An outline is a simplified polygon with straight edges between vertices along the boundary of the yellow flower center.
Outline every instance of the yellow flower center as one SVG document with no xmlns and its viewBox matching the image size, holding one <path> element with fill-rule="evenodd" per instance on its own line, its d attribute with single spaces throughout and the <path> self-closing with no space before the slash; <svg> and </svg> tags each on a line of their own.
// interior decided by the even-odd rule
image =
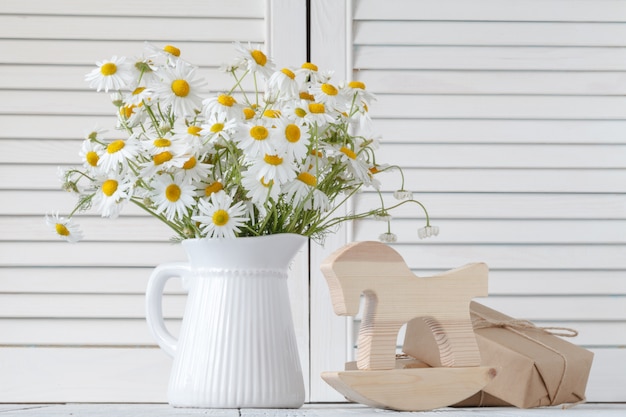
<svg viewBox="0 0 626 417">
<path fill-rule="evenodd" d="M 103 76 L 110 76 L 114 75 L 117 71 L 117 65 L 111 62 L 107 62 L 100 67 L 100 71 Z"/>
<path fill-rule="evenodd" d="M 268 129 L 263 126 L 259 125 L 252 127 L 249 132 L 251 137 L 256 140 L 266 140 L 269 135 L 269 133 Z"/>
<path fill-rule="evenodd" d="M 266 154 L 264 157 L 264 161 L 268 164 L 276 166 L 280 165 L 283 163 L 283 159 L 276 155 L 270 155 Z"/>
<path fill-rule="evenodd" d="M 355 89 L 360 89 L 365 90 L 365 88 L 366 88 L 364 83 L 359 81 L 352 81 L 349 83 L 349 87 Z"/>
<path fill-rule="evenodd" d="M 200 131 L 201 133 L 202 129 L 200 126 L 195 126 L 191 125 L 193 126 L 189 126 L 187 130 L 187 133 L 194 136 L 200 136 Z"/>
<path fill-rule="evenodd" d="M 344 153 L 345 155 L 351 159 L 355 160 L 357 156 L 354 151 L 353 151 L 345 146 L 340 148 L 340 152 Z"/>
<path fill-rule="evenodd" d="M 159 138 L 153 141 L 154 146 L 160 148 L 171 146 L 171 141 L 165 138 Z"/>
<path fill-rule="evenodd" d="M 372 174 L 376 174 L 380 172 L 378 168 L 376 166 L 372 166 L 374 167 L 369 168 L 370 173 Z"/>
<path fill-rule="evenodd" d="M 301 172 L 297 177 L 297 179 L 306 184 L 312 187 L 316 187 L 317 181 L 316 177 L 311 174 L 307 172 Z"/>
<path fill-rule="evenodd" d="M 176 96 L 181 97 L 185 97 L 189 94 L 190 90 L 190 88 L 189 83 L 185 80 L 181 79 L 177 79 L 172 82 L 171 87 L 172 91 Z"/>
<path fill-rule="evenodd" d="M 116 180 L 112 179 L 107 179 L 109 180 L 104 181 L 101 188 L 103 193 L 107 196 L 110 197 L 116 192 L 118 187 L 118 183 Z"/>
<path fill-rule="evenodd" d="M 107 146 L 107 152 L 110 154 L 116 153 L 125 147 L 125 143 L 124 140 L 116 140 L 112 142 Z"/>
<path fill-rule="evenodd" d="M 309 62 L 305 62 L 307 63 L 302 64 L 301 68 L 303 69 L 307 69 L 313 71 L 318 71 L 318 67 L 316 65 Z"/>
<path fill-rule="evenodd" d="M 321 85 L 321 89 L 323 93 L 330 96 L 334 96 L 338 94 L 338 92 L 337 88 L 330 84 L 324 83 Z"/>
<path fill-rule="evenodd" d="M 222 131 L 224 127 L 224 124 L 222 123 L 216 123 L 211 126 L 210 131 L 214 133 L 217 133 Z"/>
<path fill-rule="evenodd" d="M 160 165 L 166 162 L 172 160 L 173 156 L 169 151 L 165 151 L 154 156 L 153 159 L 154 165 Z"/>
<path fill-rule="evenodd" d="M 167 199 L 171 202 L 175 202 L 179 200 L 181 195 L 181 191 L 180 187 L 176 184 L 171 184 L 166 187 L 165 191 L 165 195 Z"/>
<path fill-rule="evenodd" d="M 295 73 L 291 71 L 291 70 L 287 68 L 284 68 L 280 71 L 284 74 L 291 79 L 295 79 Z"/>
<path fill-rule="evenodd" d="M 70 234 L 70 232 L 66 226 L 60 223 L 56 223 L 55 226 L 56 231 L 59 235 L 64 236 L 69 236 Z"/>
<path fill-rule="evenodd" d="M 132 95 L 137 95 L 141 93 L 145 90 L 145 87 L 137 87 L 134 91 L 133 89 Z"/>
<path fill-rule="evenodd" d="M 304 91 L 299 93 L 299 98 L 305 100 L 310 101 L 314 101 L 314 96 Z"/>
<path fill-rule="evenodd" d="M 285 131 L 285 136 L 287 140 L 291 143 L 295 143 L 299 141 L 301 136 L 301 131 L 299 127 L 294 124 L 290 124 L 286 126 Z"/>
<path fill-rule="evenodd" d="M 272 118 L 276 118 L 280 117 L 281 113 L 280 110 L 279 110 L 268 109 L 264 111 L 263 116 L 265 117 Z"/>
<path fill-rule="evenodd" d="M 180 55 L 180 49 L 175 47 L 171 45 L 165 45 L 163 49 L 164 51 L 169 53 L 174 56 L 179 57 Z"/>
<path fill-rule="evenodd" d="M 196 166 L 197 162 L 197 159 L 193 156 L 192 156 L 183 164 L 182 168 L 186 170 L 192 169 Z"/>
<path fill-rule="evenodd" d="M 251 108 L 248 107 L 243 109 L 243 112 L 246 120 L 248 120 L 254 117 L 255 115 L 255 111 Z"/>
<path fill-rule="evenodd" d="M 90 151 L 86 153 L 85 158 L 88 164 L 94 167 L 97 166 L 97 165 L 99 158 L 98 154 L 94 151 Z"/>
<path fill-rule="evenodd" d="M 310 103 L 309 106 L 309 111 L 312 113 L 317 114 L 321 114 L 325 113 L 325 108 L 324 104 L 320 103 Z"/>
<path fill-rule="evenodd" d="M 262 51 L 258 50 L 254 50 L 250 52 L 250 53 L 252 57 L 257 64 L 261 66 L 265 66 L 267 62 L 267 58 L 265 54 Z"/>
<path fill-rule="evenodd" d="M 300 108 L 296 108 L 294 111 L 295 115 L 301 118 L 305 117 L 307 113 L 306 112 L 304 109 Z"/>
<path fill-rule="evenodd" d="M 123 117 L 127 119 L 131 117 L 133 114 L 136 107 L 135 105 L 126 105 L 128 106 L 124 106 L 120 107 L 120 113 L 122 116 Z"/>
<path fill-rule="evenodd" d="M 233 97 L 228 95 L 223 94 L 218 96 L 217 101 L 222 105 L 228 107 L 232 107 L 236 102 L 236 101 Z"/>
<path fill-rule="evenodd" d="M 205 196 L 209 196 L 215 192 L 217 192 L 223 190 L 223 185 L 221 182 L 217 181 L 205 187 Z"/>
<path fill-rule="evenodd" d="M 312 151 L 311 149 L 310 155 L 314 156 L 315 157 L 321 158 L 323 157 L 323 153 L 320 151 L 313 149 Z"/>
</svg>

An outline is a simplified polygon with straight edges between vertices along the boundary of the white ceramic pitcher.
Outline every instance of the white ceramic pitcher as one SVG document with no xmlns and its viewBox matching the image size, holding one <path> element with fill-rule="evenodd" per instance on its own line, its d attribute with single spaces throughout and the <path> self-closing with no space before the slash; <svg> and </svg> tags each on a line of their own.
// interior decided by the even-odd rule
<svg viewBox="0 0 626 417">
<path fill-rule="evenodd" d="M 299 408 L 304 402 L 303 376 L 297 348 L 287 285 L 287 273 L 290 262 L 307 239 L 297 234 L 277 234 L 265 236 L 228 239 L 189 239 L 182 242 L 190 262 L 161 264 L 152 272 L 146 294 L 147 322 L 152 333 L 161 348 L 174 358 L 168 389 L 168 401 L 174 407 L 230 408 Z M 173 277 L 180 277 L 189 292 L 179 338 L 172 337 L 165 326 L 162 313 L 162 295 L 166 281 Z"/>
</svg>

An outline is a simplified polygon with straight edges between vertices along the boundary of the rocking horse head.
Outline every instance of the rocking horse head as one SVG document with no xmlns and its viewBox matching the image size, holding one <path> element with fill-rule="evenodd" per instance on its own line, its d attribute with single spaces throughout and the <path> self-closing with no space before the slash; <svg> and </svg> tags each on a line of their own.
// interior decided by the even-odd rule
<svg viewBox="0 0 626 417">
<path fill-rule="evenodd" d="M 480 359 L 469 313 L 469 304 L 472 298 L 487 295 L 487 266 L 481 263 L 471 264 L 434 277 L 422 278 L 415 276 L 408 267 L 399 253 L 390 247 L 379 242 L 360 242 L 350 244 L 335 252 L 322 264 L 321 269 L 327 281 L 335 314 L 353 316 L 358 313 L 361 294 L 365 295 L 363 318 L 359 332 L 357 365 L 359 369 L 392 369 L 395 365 L 395 350 L 398 331 L 406 323 L 421 316 L 426 319 L 437 340 L 442 366 L 478 366 Z"/>
</svg>

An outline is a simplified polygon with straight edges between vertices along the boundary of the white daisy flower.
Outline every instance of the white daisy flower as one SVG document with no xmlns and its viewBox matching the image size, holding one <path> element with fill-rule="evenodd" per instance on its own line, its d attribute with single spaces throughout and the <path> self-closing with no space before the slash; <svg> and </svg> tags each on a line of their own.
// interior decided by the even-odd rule
<svg viewBox="0 0 626 417">
<path fill-rule="evenodd" d="M 249 169 L 254 176 L 259 180 L 263 178 L 266 181 L 274 180 L 279 185 L 287 183 L 296 177 L 296 171 L 293 163 L 284 155 L 270 154 L 266 154 L 255 159 Z"/>
<path fill-rule="evenodd" d="M 210 201 L 204 200 L 199 200 L 199 208 L 200 214 L 191 218 L 200 223 L 200 228 L 207 238 L 236 238 L 236 233 L 240 233 L 240 226 L 244 225 L 247 220 L 245 205 L 241 201 L 232 205 L 232 197 L 227 194 L 223 191 L 219 191 L 210 195 Z"/>
<path fill-rule="evenodd" d="M 128 161 L 136 157 L 140 150 L 138 142 L 135 136 L 132 136 L 126 140 L 120 139 L 112 141 L 108 143 L 98 162 L 99 167 L 106 172 L 116 171 L 121 168 L 124 169 L 128 166 Z"/>
<path fill-rule="evenodd" d="M 281 144 L 274 135 L 274 128 L 272 128 L 272 124 L 267 122 L 262 119 L 257 119 L 250 123 L 244 123 L 233 138 L 239 148 L 245 153 L 248 158 L 255 158 L 267 154 L 276 154 L 280 149 Z"/>
<path fill-rule="evenodd" d="M 125 105 L 130 106 L 141 106 L 145 103 L 149 105 L 155 92 L 153 90 L 144 86 L 139 86 L 134 89 L 128 94 L 124 95 L 123 100 Z"/>
<path fill-rule="evenodd" d="M 334 110 L 330 109 L 323 103 L 309 102 L 307 108 L 307 114 L 303 117 L 306 122 L 311 125 L 316 124 L 319 126 L 323 126 L 334 121 L 337 114 Z"/>
<path fill-rule="evenodd" d="M 216 180 L 204 179 L 204 180 L 196 184 L 197 196 L 202 197 L 210 197 L 212 194 L 223 190 L 224 186 L 222 182 Z"/>
<path fill-rule="evenodd" d="M 342 110 L 348 106 L 348 100 L 343 93 L 342 95 L 339 89 L 334 85 L 330 83 L 318 83 L 312 85 L 309 89 L 310 93 L 315 97 L 315 101 L 323 104 L 330 109 L 340 109 Z"/>
<path fill-rule="evenodd" d="M 133 82 L 133 76 L 131 72 L 131 66 L 126 62 L 126 58 L 113 56 L 110 60 L 99 61 L 96 63 L 98 67 L 86 75 L 85 78 L 91 88 L 95 88 L 98 92 L 102 90 L 106 92 L 110 90 L 119 90 L 126 89 Z"/>
<path fill-rule="evenodd" d="M 173 67 L 165 67 L 163 72 L 161 73 L 162 81 L 159 85 L 155 86 L 155 93 L 164 108 L 170 107 L 174 115 L 179 116 L 194 116 L 202 107 L 202 99 L 199 94 L 203 84 L 203 80 L 195 79 L 195 72 L 196 68 L 179 59 Z"/>
<path fill-rule="evenodd" d="M 105 152 L 105 148 L 101 145 L 93 140 L 89 139 L 84 140 L 79 154 L 82 161 L 83 165 L 87 171 L 93 174 L 99 171 L 99 164 L 100 156 Z"/>
<path fill-rule="evenodd" d="M 68 242 L 73 243 L 80 241 L 83 237 L 82 231 L 80 230 L 79 225 L 74 223 L 72 219 L 68 218 L 60 217 L 58 213 L 53 213 L 51 214 L 46 214 L 45 221 L 48 226 L 54 228 L 55 232 L 60 238 Z"/>
<path fill-rule="evenodd" d="M 372 183 L 373 175 L 370 170 L 368 164 L 351 149 L 345 146 L 343 146 L 335 149 L 341 161 L 345 163 L 348 169 L 348 170 L 356 180 L 366 185 L 371 185 Z"/>
<path fill-rule="evenodd" d="M 365 108 L 365 112 L 372 101 L 377 101 L 374 95 L 368 91 L 366 91 L 366 87 L 364 83 L 360 81 L 352 81 L 345 85 L 341 86 L 341 89 L 348 98 L 350 102 L 354 101 L 355 105 L 361 108 Z"/>
<path fill-rule="evenodd" d="M 315 210 L 323 212 L 330 210 L 330 202 L 328 196 L 320 190 L 316 188 L 317 182 L 317 178 L 309 172 L 301 172 L 296 178 L 296 179 L 285 185 L 284 190 L 287 199 L 292 201 L 295 206 L 302 204 L 305 210 Z"/>
<path fill-rule="evenodd" d="M 393 243 L 397 242 L 397 235 L 394 235 L 396 234 L 389 232 L 387 232 L 380 235 L 379 236 L 379 240 L 384 243 Z"/>
<path fill-rule="evenodd" d="M 278 120 L 276 123 L 275 136 L 283 145 L 279 148 L 283 148 L 289 157 L 298 160 L 300 160 L 306 156 L 308 152 L 308 147 L 310 144 L 310 133 L 308 128 L 304 127 L 303 121 L 299 120 L 290 123 L 284 120 Z"/>
<path fill-rule="evenodd" d="M 145 150 L 152 156 L 159 154 L 165 151 L 169 151 L 173 155 L 180 155 L 190 152 L 190 147 L 179 138 L 167 135 L 159 136 L 155 136 L 151 134 L 146 134 L 145 137 L 147 139 L 140 141 Z"/>
<path fill-rule="evenodd" d="M 233 96 L 226 94 L 219 94 L 219 95 L 205 99 L 203 102 L 204 109 L 203 113 L 206 119 L 210 119 L 213 114 L 220 118 L 229 119 L 235 119 L 240 120 L 243 116 L 243 108 L 236 100 Z"/>
<path fill-rule="evenodd" d="M 149 62 L 153 61 L 158 64 L 175 65 L 180 58 L 181 53 L 180 49 L 175 46 L 169 44 L 164 46 L 160 48 L 148 42 L 145 42 L 145 50 L 146 56 Z"/>
<path fill-rule="evenodd" d="M 187 180 L 197 182 L 201 181 L 210 176 L 211 170 L 212 165 L 199 161 L 196 155 L 190 154 L 189 153 L 188 158 L 182 166 L 180 171 L 183 176 L 184 180 Z"/>
<path fill-rule="evenodd" d="M 279 71 L 274 72 L 270 77 L 267 83 L 266 96 L 267 94 L 266 101 L 285 100 L 290 100 L 298 97 L 299 93 L 299 85 L 295 78 L 295 74 L 293 70 L 289 68 L 284 68 Z"/>
<path fill-rule="evenodd" d="M 163 151 L 152 156 L 151 160 L 141 164 L 140 176 L 144 178 L 153 176 L 158 173 L 165 172 L 170 172 L 174 170 L 179 169 L 188 161 L 188 155 L 175 153 L 170 150 L 163 150 Z"/>
<path fill-rule="evenodd" d="M 205 144 L 206 142 L 207 131 L 202 126 L 193 124 L 189 125 L 178 123 L 175 126 L 172 132 L 173 140 L 179 143 L 184 144 L 188 152 L 197 155 L 203 154 L 206 150 Z"/>
<path fill-rule="evenodd" d="M 305 99 L 299 100 L 291 100 L 285 103 L 282 107 L 282 115 L 287 119 L 293 121 L 299 121 L 303 123 L 306 121 L 305 116 L 309 113 L 309 109 L 308 111 L 310 101 Z"/>
<path fill-rule="evenodd" d="M 222 116 L 218 116 L 217 114 L 213 114 L 202 124 L 202 128 L 211 142 L 217 142 L 224 141 L 228 142 L 232 140 L 236 132 L 237 132 L 238 124 L 236 119 L 228 119 Z"/>
<path fill-rule="evenodd" d="M 105 177 L 101 178 L 97 181 L 97 189 L 93 199 L 93 203 L 97 210 L 103 217 L 116 218 L 126 202 L 131 198 L 133 183 L 117 174 L 115 174 Z"/>
<path fill-rule="evenodd" d="M 167 220 L 171 221 L 177 219 L 182 219 L 187 214 L 194 204 L 195 187 L 181 175 L 174 176 L 167 175 L 159 175 L 155 177 L 151 184 L 153 188 L 152 193 L 150 197 L 156 207 L 155 211 L 157 214 L 164 213 Z"/>
<path fill-rule="evenodd" d="M 265 210 L 263 206 L 269 200 L 278 201 L 281 190 L 279 185 L 272 180 L 266 181 L 264 177 L 259 179 L 250 171 L 243 172 L 242 180 L 242 184 L 246 192 L 246 197 L 250 199 L 264 214 Z"/>
<path fill-rule="evenodd" d="M 272 59 L 267 57 L 265 53 L 259 49 L 254 47 L 249 43 L 247 48 L 238 42 L 235 42 L 235 48 L 239 54 L 237 65 L 246 69 L 254 73 L 258 73 L 264 76 L 266 79 L 270 77 L 274 71 L 274 64 Z"/>
<path fill-rule="evenodd" d="M 319 82 L 324 82 L 330 78 L 331 73 L 326 73 L 320 72 L 318 66 L 314 64 L 309 62 L 305 62 L 300 68 L 295 71 L 296 77 L 305 81 L 314 83 Z"/>
</svg>

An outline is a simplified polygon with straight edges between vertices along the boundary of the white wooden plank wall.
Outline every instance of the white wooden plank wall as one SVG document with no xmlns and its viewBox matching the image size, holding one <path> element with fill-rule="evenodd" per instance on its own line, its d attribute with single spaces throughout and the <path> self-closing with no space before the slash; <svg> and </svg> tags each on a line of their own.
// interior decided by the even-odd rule
<svg viewBox="0 0 626 417">
<path fill-rule="evenodd" d="M 356 0 L 347 3 L 353 13 L 353 75 L 379 96 L 370 111 L 382 136 L 381 161 L 403 165 L 409 186 L 428 207 L 441 235 L 435 239 L 419 241 L 416 230 L 422 226 L 420 211 L 407 208 L 397 211 L 392 230 L 399 236 L 398 249 L 418 275 L 427 275 L 479 260 L 490 265 L 490 297 L 483 302 L 515 317 L 532 319 L 539 325 L 572 327 L 581 331 L 575 342 L 594 350 L 596 357 L 588 391 L 590 401 L 626 401 L 626 393 L 626 155 L 626 0 L 386 0 Z M 385 223 L 362 221 L 355 223 L 353 240 L 368 240 L 384 231 Z M 382 187 L 389 202 L 398 177 L 385 173 Z M 366 192 L 357 199 L 356 206 L 362 208 L 376 204 L 378 196 Z"/>
<path fill-rule="evenodd" d="M 146 40 L 159 46 L 175 44 L 189 61 L 199 65 L 211 91 L 227 88 L 232 82 L 217 69 L 234 56 L 233 41 L 265 43 L 266 31 L 266 2 L 253 0 L 219 1 L 215 0 L 131 1 L 112 0 L 105 3 L 76 0 L 3 0 L 0 4 L 0 46 L 5 52 L 0 64 L 0 169 L 0 396 L 0 402 L 127 401 L 165 401 L 165 390 L 171 362 L 155 345 L 145 325 L 143 293 L 151 268 L 164 261 L 186 259 L 181 249 L 168 243 L 169 231 L 131 206 L 119 220 L 107 222 L 90 214 L 77 219 L 86 234 L 86 241 L 73 246 L 57 240 L 42 220 L 47 211 L 57 210 L 66 215 L 74 205 L 74 198 L 60 190 L 56 167 L 76 164 L 83 135 L 97 125 L 109 129 L 109 135 L 114 135 L 114 109 L 107 94 L 89 90 L 83 76 L 99 61 L 115 55 L 137 56 Z M 165 300 L 165 314 L 173 332 L 177 330 L 186 296 L 173 282 Z"/>
</svg>

